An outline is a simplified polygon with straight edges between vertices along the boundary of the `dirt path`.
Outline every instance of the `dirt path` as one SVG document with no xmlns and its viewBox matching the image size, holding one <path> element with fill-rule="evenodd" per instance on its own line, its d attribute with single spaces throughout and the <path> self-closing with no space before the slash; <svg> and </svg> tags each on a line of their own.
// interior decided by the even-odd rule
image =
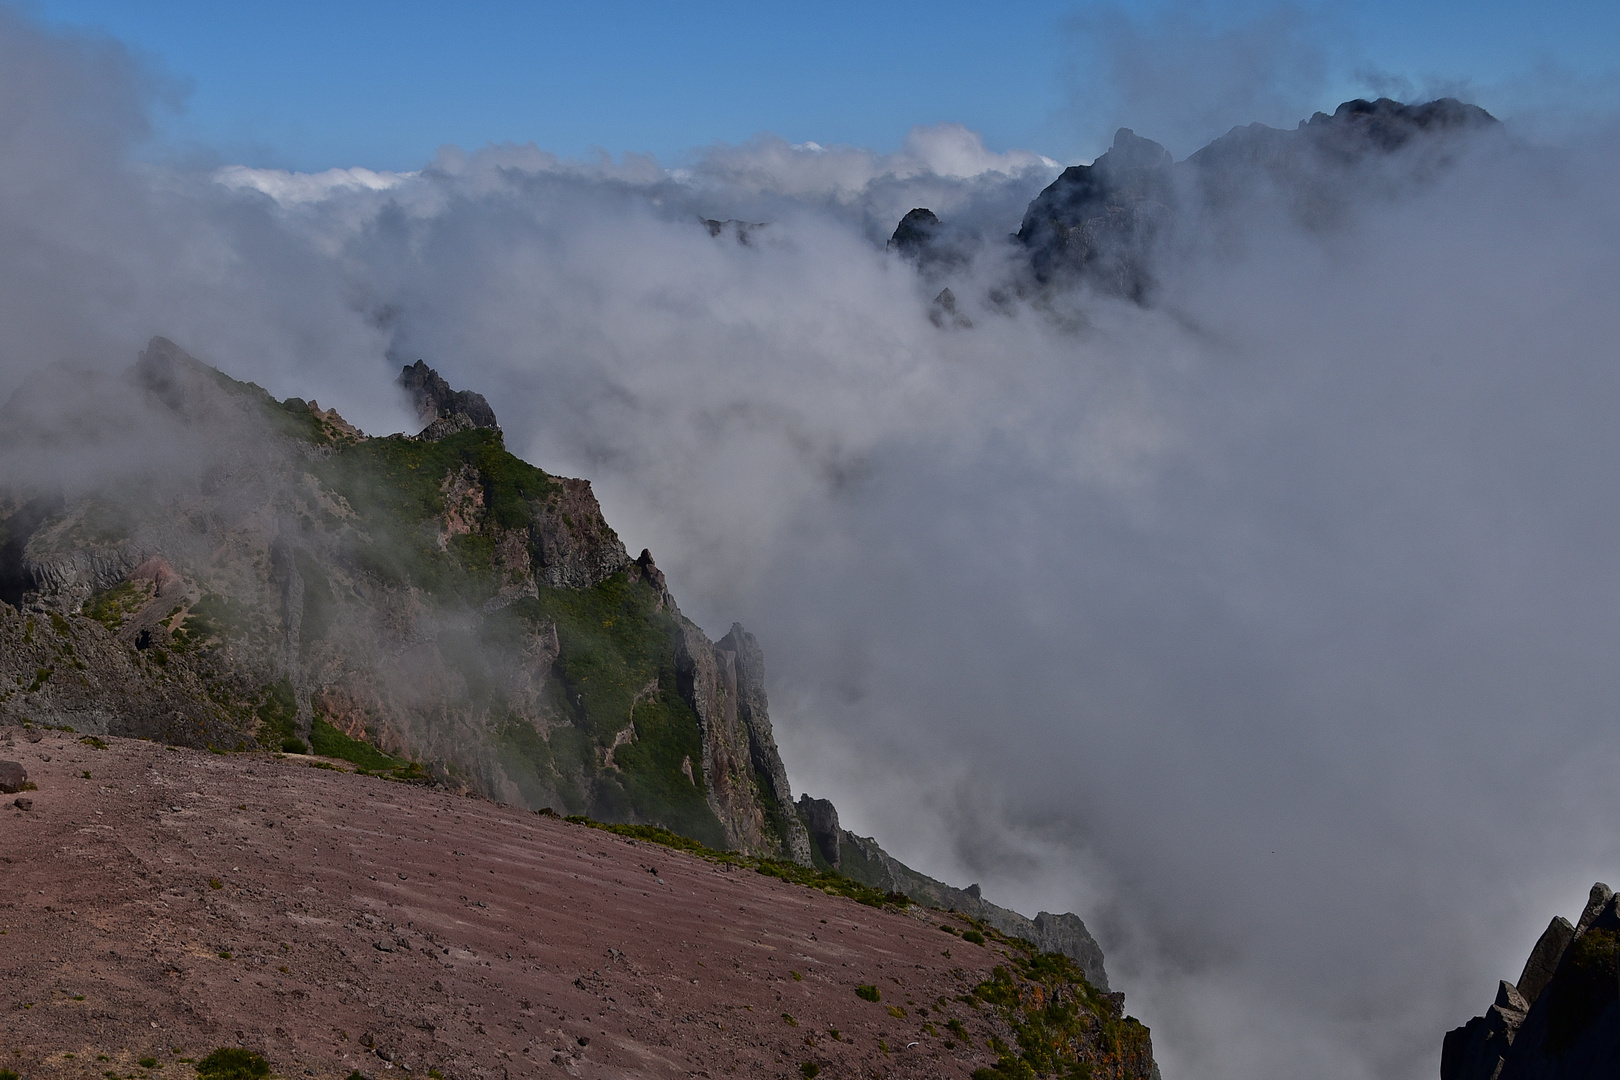
<svg viewBox="0 0 1620 1080">
<path fill-rule="evenodd" d="M 438 1073 L 448 1080 L 516 1080 L 520 1077 L 803 1077 L 814 1064 L 823 1077 L 962 1077 L 991 1062 L 985 1017 L 956 999 L 1002 958 L 939 931 L 939 913 L 883 911 L 660 847 L 488 803 L 262 755 L 214 755 L 113 738 L 103 750 L 53 731 L 36 744 L 9 728 L 0 757 L 22 762 L 38 787 L 26 812 L 0 802 L 0 1066 L 34 1077 L 189 1079 L 184 1062 L 227 1044 L 260 1050 L 283 1077 Z M 945 1030 L 951 1017 L 966 1024 L 977 1050 Z M 880 1004 L 856 997 L 860 983 L 881 987 Z"/>
</svg>

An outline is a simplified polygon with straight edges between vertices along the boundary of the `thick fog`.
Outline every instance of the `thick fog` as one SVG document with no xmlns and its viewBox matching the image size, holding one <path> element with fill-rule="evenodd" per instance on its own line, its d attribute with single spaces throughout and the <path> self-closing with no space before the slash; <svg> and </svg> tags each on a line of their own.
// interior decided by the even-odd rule
<svg viewBox="0 0 1620 1080">
<path fill-rule="evenodd" d="M 551 471 L 589 477 L 629 548 L 651 547 L 684 610 L 713 631 L 740 618 L 765 646 L 777 733 L 795 789 L 833 798 L 846 822 L 918 868 L 1022 909 L 1077 910 L 1095 930 L 1132 1012 L 1150 1024 L 1167 1079 L 1432 1077 L 1443 1032 L 1484 1008 L 1553 913 L 1573 914 L 1592 880 L 1620 876 L 1620 837 L 1613 827 L 1620 675 L 1620 143 L 1601 126 L 1546 142 L 1524 128 L 1462 146 L 1451 168 L 1347 183 L 1310 228 L 1263 196 L 1216 221 L 1187 216 L 1149 307 L 1080 292 L 1019 296 L 1007 234 L 1058 166 L 1035 153 L 993 153 L 962 127 L 917 129 L 895 155 L 770 140 L 707 149 L 678 171 L 648 159 L 562 161 L 528 145 L 448 150 L 410 175 L 347 170 L 313 176 L 169 163 L 136 153 L 169 89 L 111 42 L 50 35 L 0 7 L 0 395 L 29 384 L 49 361 L 114 372 L 155 333 L 280 396 L 315 398 L 373 433 L 410 425 L 393 376 L 419 356 L 493 403 L 513 449 Z M 913 205 L 933 208 L 973 260 L 929 277 L 883 247 L 888 231 Z M 927 317 L 946 283 L 972 326 Z"/>
</svg>

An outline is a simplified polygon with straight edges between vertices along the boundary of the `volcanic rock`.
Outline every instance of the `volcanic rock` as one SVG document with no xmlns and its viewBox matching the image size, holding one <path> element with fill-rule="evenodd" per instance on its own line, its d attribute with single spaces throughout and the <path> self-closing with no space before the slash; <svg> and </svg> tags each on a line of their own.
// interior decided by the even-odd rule
<svg viewBox="0 0 1620 1080">
<path fill-rule="evenodd" d="M 1574 926 L 1558 917 L 1537 941 L 1518 984 L 1499 983 L 1496 1000 L 1484 1015 L 1445 1035 L 1441 1065 L 1441 1080 L 1599 1080 L 1620 1075 L 1620 916 L 1613 891 L 1600 882 L 1594 885 L 1580 921 Z"/>
<path fill-rule="evenodd" d="M 455 391 L 435 370 L 419 359 L 415 364 L 403 367 L 399 382 L 409 395 L 418 413 L 419 421 L 426 426 L 418 437 L 430 441 L 442 439 L 461 431 L 476 428 L 499 429 L 493 409 L 482 395 L 471 391 Z"/>
<path fill-rule="evenodd" d="M 0 792 L 7 793 L 15 793 L 22 790 L 28 779 L 27 771 L 20 762 L 5 760 L 0 762 Z"/>
</svg>

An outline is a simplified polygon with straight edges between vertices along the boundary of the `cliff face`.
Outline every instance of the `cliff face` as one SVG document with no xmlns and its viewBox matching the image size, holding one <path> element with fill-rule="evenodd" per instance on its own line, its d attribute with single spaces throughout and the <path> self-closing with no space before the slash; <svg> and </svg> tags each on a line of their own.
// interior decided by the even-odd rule
<svg viewBox="0 0 1620 1080">
<path fill-rule="evenodd" d="M 19 395 L 0 415 L 0 441 L 12 483 L 0 500 L 0 712 L 15 719 L 202 747 L 302 750 L 347 738 L 426 765 L 439 780 L 518 805 L 666 826 L 710 845 L 809 863 L 808 849 L 769 725 L 758 644 L 738 626 L 717 645 L 680 614 L 650 554 L 631 559 L 584 481 L 553 477 L 508 453 L 487 401 L 452 388 L 420 361 L 401 377 L 426 426 L 419 437 L 368 438 L 316 403 L 274 400 L 155 339 L 121 383 L 81 388 L 129 430 L 74 430 L 44 419 L 46 387 Z M 130 439 L 128 456 L 153 455 L 152 466 L 99 484 L 20 483 L 16 462 L 43 461 L 64 442 Z"/>
<path fill-rule="evenodd" d="M 1517 983 L 1500 982 L 1495 1000 L 1485 1014 L 1448 1033 L 1443 1042 L 1441 1080 L 1599 1080 L 1620 1075 L 1620 903 L 1606 884 L 1593 885 L 1587 904 L 1576 925 L 1556 916 L 1534 946 Z"/>
</svg>

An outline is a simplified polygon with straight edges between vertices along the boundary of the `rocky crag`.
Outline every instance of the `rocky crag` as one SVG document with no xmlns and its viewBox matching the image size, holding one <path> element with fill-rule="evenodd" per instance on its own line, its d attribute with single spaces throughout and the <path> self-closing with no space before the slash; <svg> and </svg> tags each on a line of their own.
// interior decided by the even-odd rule
<svg viewBox="0 0 1620 1080">
<path fill-rule="evenodd" d="M 1556 916 L 1534 946 L 1516 983 L 1499 982 L 1495 1001 L 1485 1013 L 1444 1036 L 1441 1080 L 1603 1080 L 1620 1074 L 1620 901 L 1609 887 L 1599 882 L 1592 887 L 1587 904 L 1576 924 Z"/>
<path fill-rule="evenodd" d="M 1072 913 L 1057 915 L 1042 911 L 1032 919 L 984 900 L 977 884 L 958 889 L 914 871 L 886 853 L 874 839 L 856 835 L 840 827 L 836 809 L 831 802 L 801 794 L 797 807 L 811 838 L 814 863 L 881 890 L 902 893 L 914 901 L 941 910 L 961 913 L 1011 937 L 1034 943 L 1041 951 L 1061 954 L 1073 958 L 1090 984 L 1105 993 L 1109 989 L 1102 951 L 1081 919 Z"/>
<path fill-rule="evenodd" d="M 1461 138 L 1501 126 L 1491 115 L 1476 106 L 1445 98 L 1414 106 L 1387 99 L 1345 101 L 1330 115 L 1318 112 L 1291 131 L 1255 124 L 1237 127 L 1179 163 L 1161 145 L 1122 127 L 1110 149 L 1089 165 L 1070 166 L 1031 202 L 1012 242 L 1021 272 L 1011 289 L 1033 297 L 1079 286 L 1141 302 L 1152 300 L 1157 284 L 1154 264 L 1177 245 L 1176 225 L 1196 222 L 1198 237 L 1221 236 L 1243 211 L 1266 202 L 1281 203 L 1291 218 L 1308 228 L 1322 228 L 1341 218 L 1351 198 L 1398 190 L 1436 175 L 1457 155 Z M 931 211 L 917 207 L 897 227 L 888 247 L 918 263 L 936 283 L 963 262 L 964 241 Z"/>
<path fill-rule="evenodd" d="M 1100 993 L 1108 990 L 1099 947 L 1075 915 L 1027 918 L 909 870 L 870 840 L 843 832 L 829 803 L 794 799 L 771 729 L 761 647 L 740 624 L 715 643 L 681 613 L 649 551 L 632 558 L 603 516 L 587 481 L 552 476 L 508 453 L 494 411 L 480 394 L 455 390 L 423 361 L 404 368 L 400 383 L 424 425 L 417 436 L 368 437 L 330 410 L 233 380 L 158 337 L 120 380 L 56 370 L 28 385 L 0 411 L 0 650 L 0 720 L 221 750 L 313 751 L 517 806 L 667 828 L 711 847 L 822 868 L 941 909 L 957 911 L 1008 934 L 1073 958 Z"/>
</svg>

